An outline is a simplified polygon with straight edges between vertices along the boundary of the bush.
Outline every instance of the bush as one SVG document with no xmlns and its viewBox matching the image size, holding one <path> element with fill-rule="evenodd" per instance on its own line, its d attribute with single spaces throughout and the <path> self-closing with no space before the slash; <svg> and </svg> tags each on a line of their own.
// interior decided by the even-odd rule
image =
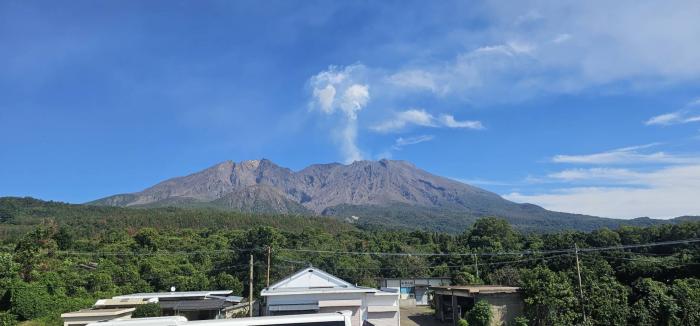
<svg viewBox="0 0 700 326">
<path fill-rule="evenodd" d="M 457 322 L 457 326 L 469 326 L 469 324 L 466 319 L 461 319 Z"/>
<path fill-rule="evenodd" d="M 6 312 L 0 312 L 0 326 L 13 326 L 17 324 L 17 320 L 16 316 L 10 313 Z"/>
<path fill-rule="evenodd" d="M 29 284 L 19 281 L 12 284 L 13 287 L 10 291 L 10 312 L 17 316 L 21 320 L 29 320 L 38 318 L 44 315 L 49 311 L 51 311 L 52 305 L 51 296 L 46 292 L 46 288 L 38 284 Z"/>
<path fill-rule="evenodd" d="M 488 326 L 492 318 L 490 306 L 485 300 L 478 300 L 472 309 L 467 312 L 465 316 L 469 324 L 477 326 Z"/>
<path fill-rule="evenodd" d="M 516 317 L 513 322 L 513 326 L 527 326 L 529 325 L 529 321 L 526 317 L 522 316 L 518 316 L 520 317 Z"/>
<path fill-rule="evenodd" d="M 159 304 L 155 303 L 149 303 L 147 304 L 139 305 L 132 314 L 132 318 L 158 317 L 161 316 L 161 308 Z"/>
</svg>

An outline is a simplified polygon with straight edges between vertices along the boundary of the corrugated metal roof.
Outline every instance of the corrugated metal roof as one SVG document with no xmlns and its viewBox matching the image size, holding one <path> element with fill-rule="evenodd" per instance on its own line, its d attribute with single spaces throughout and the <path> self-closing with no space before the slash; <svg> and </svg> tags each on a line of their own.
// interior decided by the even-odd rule
<svg viewBox="0 0 700 326">
<path fill-rule="evenodd" d="M 228 301 L 217 299 L 206 299 L 202 300 L 187 300 L 165 301 L 160 302 L 161 309 L 171 309 L 179 311 L 186 311 L 209 310 L 219 310 L 234 305 L 234 303 Z"/>
<path fill-rule="evenodd" d="M 234 291 L 228 290 L 218 290 L 216 291 L 194 291 L 172 292 L 166 292 L 144 293 L 137 293 L 125 295 L 116 296 L 111 299 L 139 298 L 147 298 L 172 299 L 192 297 L 220 296 L 226 296 L 230 295 Z"/>
<path fill-rule="evenodd" d="M 453 291 L 460 291 L 477 294 L 478 293 L 512 293 L 517 292 L 521 289 L 518 287 L 505 286 L 495 285 L 457 285 L 453 286 L 431 286 L 430 288 L 434 290 Z"/>
<path fill-rule="evenodd" d="M 61 314 L 61 318 L 81 317 L 98 316 L 96 317 L 107 316 L 115 316 L 132 313 L 136 308 L 119 308 L 117 309 L 85 309 L 77 311 L 69 312 Z"/>
<path fill-rule="evenodd" d="M 287 304 L 285 305 L 271 305 L 268 307 L 269 311 L 296 311 L 315 310 L 319 310 L 319 305 L 317 304 Z"/>
</svg>

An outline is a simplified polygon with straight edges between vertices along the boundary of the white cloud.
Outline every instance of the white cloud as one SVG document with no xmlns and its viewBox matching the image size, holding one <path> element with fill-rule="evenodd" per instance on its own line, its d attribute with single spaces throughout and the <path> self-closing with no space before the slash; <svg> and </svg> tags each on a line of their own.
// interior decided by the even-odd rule
<svg viewBox="0 0 700 326">
<path fill-rule="evenodd" d="M 552 158 L 552 162 L 557 163 L 584 164 L 596 165 L 609 164 L 638 164 L 659 163 L 682 164 L 682 163 L 697 162 L 698 158 L 680 155 L 669 154 L 661 151 L 649 153 L 642 153 L 640 150 L 659 145 L 656 143 L 639 146 L 627 147 L 599 153 L 580 155 L 557 155 Z"/>
<path fill-rule="evenodd" d="M 455 53 L 452 59 L 424 60 L 390 73 L 390 81 L 395 86 L 407 90 L 428 90 L 441 97 L 450 96 L 472 103 L 513 102 L 548 93 L 572 93 L 607 85 L 635 90 L 669 86 L 678 83 L 700 80 L 700 29 L 700 20 L 696 17 L 700 9 L 700 2 L 692 0 L 673 1 L 673 5 L 661 2 L 652 3 L 629 0 L 611 2 L 607 1 L 542 2 L 533 0 L 514 3 L 488 2 L 484 17 L 489 27 L 482 30 L 466 30 L 458 32 L 469 37 L 467 44 L 477 44 L 474 48 Z"/>
<path fill-rule="evenodd" d="M 435 137 L 432 135 L 422 135 L 418 136 L 410 137 L 403 138 L 405 137 L 400 137 L 396 139 L 394 147 L 396 148 L 400 148 L 405 146 L 417 144 L 433 140 Z"/>
<path fill-rule="evenodd" d="M 700 108 L 700 99 L 697 99 L 687 104 L 683 109 L 678 111 L 659 115 L 655 116 L 651 118 L 644 123 L 647 125 L 660 125 L 665 126 L 678 124 L 682 124 L 694 122 L 700 122 L 700 112 L 698 112 L 698 108 Z"/>
<path fill-rule="evenodd" d="M 437 85 L 436 76 L 429 72 L 420 70 L 408 70 L 404 71 L 401 71 L 387 77 L 389 83 L 400 87 L 412 89 L 427 90 L 437 94 L 443 94 L 447 92 L 447 89 L 442 88 Z"/>
<path fill-rule="evenodd" d="M 416 125 L 426 127 L 439 127 L 456 128 L 479 129 L 484 129 L 483 124 L 479 121 L 473 121 L 469 120 L 463 121 L 458 121 L 451 115 L 443 114 L 438 118 L 422 109 L 412 109 L 396 113 L 393 118 L 377 125 L 372 128 L 375 131 L 384 133 L 398 131 L 410 125 Z"/>
<path fill-rule="evenodd" d="M 569 181 L 576 180 L 589 180 L 593 181 L 597 178 L 603 178 L 612 179 L 620 183 L 635 186 L 591 187 L 564 187 L 542 193 L 530 194 L 524 194 L 516 192 L 505 195 L 506 199 L 518 202 L 527 202 L 539 205 L 551 210 L 618 218 L 631 218 L 645 216 L 660 218 L 668 218 L 685 215 L 700 215 L 700 205 L 697 199 L 697 195 L 700 191 L 700 165 L 685 165 L 668 167 L 648 172 L 633 171 L 617 169 L 561 172 L 559 176 Z"/>
<path fill-rule="evenodd" d="M 464 121 L 458 121 L 451 115 L 444 114 L 440 116 L 440 122 L 445 126 L 451 128 L 457 128 L 480 129 L 484 129 L 483 124 L 479 121 L 466 120 Z"/>
<path fill-rule="evenodd" d="M 643 174 L 628 169 L 612 168 L 592 168 L 588 169 L 570 169 L 548 174 L 547 177 L 554 180 L 568 182 L 577 182 L 581 181 L 590 182 L 592 181 L 597 183 L 602 182 L 639 184 Z"/>
<path fill-rule="evenodd" d="M 530 193 L 515 192 L 505 195 L 507 199 L 519 202 L 530 202 L 551 210 L 618 218 L 631 218 L 645 216 L 660 218 L 669 218 L 683 215 L 700 214 L 700 203 L 697 199 L 697 195 L 700 191 L 700 157 L 696 154 L 667 154 L 662 152 L 644 153 L 648 149 L 662 145 L 659 142 L 644 145 L 627 147 L 604 152 L 585 155 L 556 155 L 552 162 L 559 163 L 593 165 L 587 168 L 570 168 L 534 178 L 539 185 L 547 185 L 546 190 Z"/>
<path fill-rule="evenodd" d="M 357 126 L 358 113 L 366 106 L 370 99 L 369 86 L 361 81 L 365 66 L 357 64 L 343 68 L 332 66 L 327 70 L 319 73 L 311 78 L 309 83 L 312 88 L 312 100 L 310 104 L 312 108 L 317 108 L 323 113 L 329 115 L 339 111 L 343 113 L 340 128 L 334 133 L 340 143 L 340 149 L 347 164 L 362 159 L 363 155 L 357 144 Z M 335 96 L 339 93 L 343 95 L 339 97 Z"/>
</svg>

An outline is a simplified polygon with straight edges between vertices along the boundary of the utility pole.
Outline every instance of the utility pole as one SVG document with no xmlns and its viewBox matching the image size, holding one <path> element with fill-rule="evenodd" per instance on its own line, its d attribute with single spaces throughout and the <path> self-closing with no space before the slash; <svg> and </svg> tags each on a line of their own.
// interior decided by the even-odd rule
<svg viewBox="0 0 700 326">
<path fill-rule="evenodd" d="M 475 263 L 476 275 L 477 278 L 479 278 L 478 260 L 478 259 L 476 254 L 473 254 L 473 258 Z"/>
<path fill-rule="evenodd" d="M 266 283 L 266 287 L 269 287 L 270 277 L 271 259 L 271 246 L 268 245 L 267 248 L 267 266 Z"/>
<path fill-rule="evenodd" d="M 575 247 L 575 253 L 576 265 L 578 277 L 578 281 L 580 293 L 581 301 L 581 308 L 583 317 L 584 325 L 586 322 L 586 317 L 584 305 L 584 295 L 582 287 L 581 275 L 580 268 L 578 253 L 578 247 L 576 243 L 574 243 Z"/>
<path fill-rule="evenodd" d="M 253 317 L 253 256 L 251 253 L 250 257 L 249 268 L 250 269 L 249 276 L 249 296 L 248 300 L 249 314 L 250 317 Z"/>
</svg>

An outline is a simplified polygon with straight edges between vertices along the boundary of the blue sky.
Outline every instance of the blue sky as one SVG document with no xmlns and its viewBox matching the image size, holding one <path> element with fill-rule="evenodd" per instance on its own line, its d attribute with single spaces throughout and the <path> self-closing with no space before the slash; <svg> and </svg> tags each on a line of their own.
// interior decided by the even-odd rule
<svg viewBox="0 0 700 326">
<path fill-rule="evenodd" d="M 370 1 L 63 1 L 1 1 L 0 14 L 0 195 L 28 196 L 79 203 L 117 193 L 138 191 L 166 178 L 194 172 L 221 161 L 266 158 L 296 170 L 313 163 L 386 158 L 408 160 L 429 171 L 488 189 L 518 202 L 532 202 L 550 209 L 622 218 L 645 216 L 663 218 L 700 213 L 700 24 L 700 4 L 696 1 L 641 2 L 637 1 L 480 2 Z"/>
</svg>

